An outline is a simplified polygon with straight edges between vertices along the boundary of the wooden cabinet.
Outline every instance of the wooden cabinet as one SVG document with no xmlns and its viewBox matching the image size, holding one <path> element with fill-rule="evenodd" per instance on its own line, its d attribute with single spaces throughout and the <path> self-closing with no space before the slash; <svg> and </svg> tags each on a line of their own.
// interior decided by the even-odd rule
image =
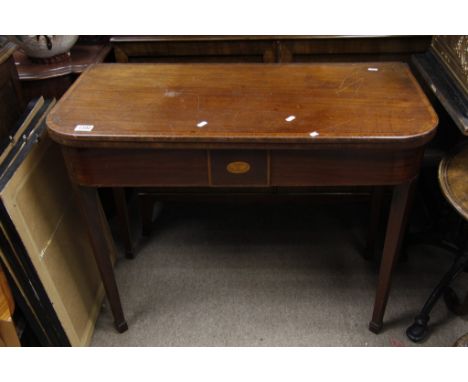
<svg viewBox="0 0 468 382">
<path fill-rule="evenodd" d="M 117 62 L 222 62 L 325 62 L 380 61 L 409 61 L 410 54 L 427 51 L 431 41 L 431 36 L 114 36 L 111 40 Z"/>
<path fill-rule="evenodd" d="M 283 38 L 278 41 L 277 62 L 356 62 L 389 61 L 402 61 L 409 62 L 411 54 L 418 52 L 424 52 L 429 48 L 431 40 L 431 36 L 293 36 Z"/>
</svg>

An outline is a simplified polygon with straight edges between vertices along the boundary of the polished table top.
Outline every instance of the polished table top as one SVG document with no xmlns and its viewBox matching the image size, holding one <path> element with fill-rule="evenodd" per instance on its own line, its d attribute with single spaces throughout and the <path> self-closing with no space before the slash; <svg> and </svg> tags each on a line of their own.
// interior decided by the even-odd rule
<svg viewBox="0 0 468 382">
<path fill-rule="evenodd" d="M 421 146 L 431 138 L 437 123 L 437 116 L 405 63 L 347 64 L 97 64 L 85 72 L 59 102 L 48 118 L 49 131 L 55 140 L 64 145 L 98 146 L 110 141 L 114 144 L 136 142 L 247 142 L 311 144 L 321 142 L 343 143 L 356 142 L 395 144 L 410 146 Z M 75 131 L 76 125 L 93 125 L 92 131 Z"/>
</svg>

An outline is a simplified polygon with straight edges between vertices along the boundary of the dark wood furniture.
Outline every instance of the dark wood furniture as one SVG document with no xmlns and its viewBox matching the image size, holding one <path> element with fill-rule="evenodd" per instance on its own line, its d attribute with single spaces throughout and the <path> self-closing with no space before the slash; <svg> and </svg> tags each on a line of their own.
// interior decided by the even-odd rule
<svg viewBox="0 0 468 382">
<path fill-rule="evenodd" d="M 3 144 L 8 138 L 13 130 L 20 116 L 24 109 L 24 102 L 17 73 L 15 67 L 13 56 L 16 46 L 10 42 L 1 43 L 0 40 L 0 143 Z"/>
<path fill-rule="evenodd" d="M 97 187 L 173 187 L 183 189 L 255 188 L 266 192 L 289 187 L 328 186 L 389 186 L 393 188 L 393 196 L 370 330 L 380 331 L 388 297 L 392 272 L 398 252 L 413 188 L 419 169 L 425 145 L 435 133 L 438 118 L 405 63 L 377 63 L 373 64 L 292 64 L 270 65 L 248 64 L 136 65 L 102 64 L 91 67 L 63 97 L 47 119 L 50 136 L 60 144 L 89 228 L 89 233 L 118 331 L 123 331 L 127 328 L 109 256 L 113 246 L 96 191 Z"/>
<path fill-rule="evenodd" d="M 431 48 L 423 54 L 414 55 L 412 59 L 412 64 L 423 82 L 426 84 L 428 92 L 439 102 L 450 118 L 450 122 L 458 128 L 462 136 L 468 136 L 468 94 L 467 85 L 457 79 L 452 72 L 442 60 L 436 50 Z M 468 82 L 468 70 L 466 68 L 465 81 Z M 468 38 L 467 36 L 464 43 L 468 45 Z M 468 55 L 466 52 L 464 60 L 468 59 Z"/>
<path fill-rule="evenodd" d="M 264 62 L 268 63 L 277 62 L 285 63 L 294 62 L 330 62 L 337 61 L 341 62 L 368 61 L 408 61 L 411 54 L 427 51 L 431 41 L 431 36 L 113 36 L 111 40 L 117 62 L 156 62 L 160 63 L 175 62 Z"/>
<path fill-rule="evenodd" d="M 459 224 L 448 224 L 448 231 L 452 233 L 451 237 L 443 234 L 442 225 L 447 226 L 447 222 L 440 222 L 442 216 L 436 216 L 435 223 L 428 232 L 422 232 L 419 239 L 411 240 L 416 244 L 421 243 L 439 246 L 454 253 L 456 257 L 452 266 L 432 292 L 414 322 L 407 330 L 407 336 L 414 341 L 422 341 L 428 334 L 429 314 L 439 298 L 443 295 L 448 308 L 458 314 L 468 313 L 468 295 L 465 299 L 464 304 L 460 304 L 458 297 L 449 284 L 464 270 L 468 270 L 468 255 L 466 251 L 468 208 L 468 185 L 467 181 L 468 171 L 468 147 L 466 140 L 468 133 L 468 36 L 434 36 L 431 48 L 423 54 L 413 55 L 412 64 L 433 104 L 441 117 L 441 132 L 446 134 L 439 138 L 439 145 L 448 152 L 445 156 L 441 155 L 443 159 L 439 162 L 433 161 L 438 167 L 438 177 L 439 187 L 445 200 L 444 207 L 448 204 L 449 210 L 457 212 L 458 220 L 453 221 Z M 436 209 L 432 203 L 431 209 Z"/>
<path fill-rule="evenodd" d="M 14 55 L 17 70 L 23 91 L 24 96 L 27 101 L 40 96 L 59 99 L 86 68 L 93 64 L 103 62 L 109 54 L 111 50 L 111 46 L 106 42 L 101 44 L 78 44 L 73 47 L 68 55 L 62 55 L 60 60 L 47 63 L 34 61 L 20 51 L 16 51 Z"/>
<path fill-rule="evenodd" d="M 406 333 L 409 339 L 416 342 L 422 341 L 428 335 L 428 325 L 430 318 L 430 313 L 441 296 L 444 296 L 446 302 L 449 308 L 457 314 L 464 315 L 468 313 L 468 295 L 461 304 L 457 295 L 450 286 L 455 279 L 464 271 L 468 271 L 468 176 L 468 144 L 466 143 L 457 148 L 443 159 L 439 167 L 439 179 L 442 192 L 448 202 L 464 221 L 461 225 L 459 235 L 460 243 L 458 248 L 456 248 L 457 256 L 451 267 L 443 277 L 440 282 L 432 292 L 420 312 L 416 317 L 414 323 L 407 329 Z"/>
<path fill-rule="evenodd" d="M 52 59 L 51 62 L 40 62 L 32 60 L 20 51 L 16 51 L 14 55 L 17 69 L 23 92 L 27 100 L 33 99 L 41 96 L 59 99 L 68 89 L 83 71 L 84 71 L 91 65 L 106 61 L 111 51 L 111 45 L 107 42 L 103 41 L 94 43 L 78 43 L 71 50 L 69 54 L 61 55 L 59 59 Z M 128 219 L 128 214 L 124 189 L 113 189 L 112 191 L 118 223 L 121 233 L 121 237 L 124 241 L 126 257 L 133 258 L 133 243 L 130 232 L 130 225 Z"/>
</svg>

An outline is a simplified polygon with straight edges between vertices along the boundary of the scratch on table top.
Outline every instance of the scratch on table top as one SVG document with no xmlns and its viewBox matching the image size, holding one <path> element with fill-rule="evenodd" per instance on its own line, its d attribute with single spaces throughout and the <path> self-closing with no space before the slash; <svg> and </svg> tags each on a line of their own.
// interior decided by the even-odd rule
<svg viewBox="0 0 468 382">
<path fill-rule="evenodd" d="M 336 119 L 330 116 L 327 116 L 327 119 L 331 122 L 328 122 L 332 125 L 330 127 L 336 128 L 339 127 L 344 126 L 351 122 L 352 122 L 353 118 L 350 117 L 343 120 L 339 122 L 336 122 L 335 123 Z"/>
<path fill-rule="evenodd" d="M 353 88 L 355 94 L 359 91 L 362 86 L 364 79 L 363 77 L 357 77 L 356 79 L 356 75 L 360 73 L 357 72 L 353 72 L 352 74 L 344 78 L 340 84 L 335 94 L 339 94 L 349 89 Z"/>
</svg>

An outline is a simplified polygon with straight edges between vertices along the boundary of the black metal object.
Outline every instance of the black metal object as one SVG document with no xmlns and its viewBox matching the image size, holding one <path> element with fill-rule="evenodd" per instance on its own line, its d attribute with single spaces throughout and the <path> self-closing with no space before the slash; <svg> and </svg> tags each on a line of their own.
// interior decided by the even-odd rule
<svg viewBox="0 0 468 382">
<path fill-rule="evenodd" d="M 450 292 L 450 297 L 445 297 L 445 299 L 449 298 L 458 300 L 454 291 L 450 288 L 450 284 L 464 271 L 468 271 L 468 254 L 466 253 L 458 256 L 449 270 L 443 277 L 441 281 L 432 292 L 421 311 L 416 317 L 414 323 L 407 329 L 406 334 L 409 339 L 415 342 L 419 342 L 425 339 L 428 333 L 428 323 L 430 319 L 429 315 L 439 298 L 444 295 Z"/>
<path fill-rule="evenodd" d="M 429 315 L 440 297 L 444 296 L 444 300 L 450 310 L 456 314 L 463 314 L 467 307 L 460 304 L 457 294 L 450 286 L 455 279 L 464 271 L 468 272 L 468 223 L 460 217 L 460 228 L 458 234 L 458 244 L 450 243 L 450 245 L 446 242 L 442 241 L 431 244 L 439 245 L 445 249 L 455 252 L 457 255 L 449 270 L 444 275 L 437 286 L 433 290 L 420 312 L 415 318 L 413 323 L 406 331 L 407 337 L 412 341 L 419 342 L 425 339 L 428 334 L 428 324 L 430 319 Z"/>
</svg>

